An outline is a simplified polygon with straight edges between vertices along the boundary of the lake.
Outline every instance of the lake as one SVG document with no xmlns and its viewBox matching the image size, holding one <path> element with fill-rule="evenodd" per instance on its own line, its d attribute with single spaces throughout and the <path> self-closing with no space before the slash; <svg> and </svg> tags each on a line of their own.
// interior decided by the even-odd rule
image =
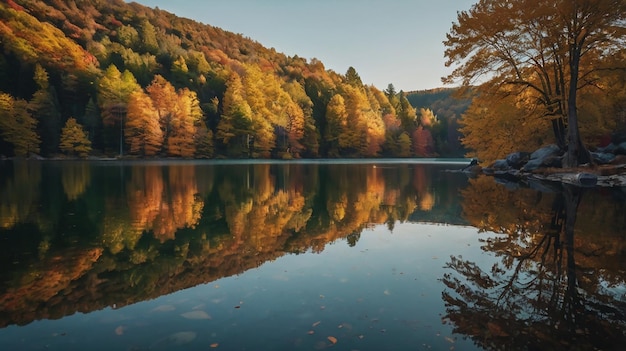
<svg viewBox="0 0 626 351">
<path fill-rule="evenodd" d="M 282 162 L 192 161 L 0 161 L 0 349 L 7 350 L 408 350 L 619 350 L 626 341 L 626 188 L 584 189 L 550 183 L 511 184 L 486 176 L 473 178 L 457 172 L 467 161 L 369 161 Z"/>
</svg>

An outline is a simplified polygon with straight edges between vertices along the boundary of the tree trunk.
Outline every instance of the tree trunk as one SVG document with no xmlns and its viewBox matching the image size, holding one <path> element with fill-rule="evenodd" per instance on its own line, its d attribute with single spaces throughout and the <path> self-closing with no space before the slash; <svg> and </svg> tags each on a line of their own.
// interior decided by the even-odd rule
<svg viewBox="0 0 626 351">
<path fill-rule="evenodd" d="M 577 91 L 579 71 L 580 56 L 580 49 L 575 44 L 574 47 L 570 49 L 570 82 L 568 94 L 568 127 L 568 143 L 567 156 L 564 162 L 564 167 L 575 167 L 590 162 L 590 155 L 588 151 L 585 147 L 580 137 L 577 114 Z"/>
</svg>

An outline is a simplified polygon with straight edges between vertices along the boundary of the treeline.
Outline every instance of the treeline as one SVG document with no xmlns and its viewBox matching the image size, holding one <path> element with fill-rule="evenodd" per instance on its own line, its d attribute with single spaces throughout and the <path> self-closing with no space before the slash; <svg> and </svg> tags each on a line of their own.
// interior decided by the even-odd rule
<svg viewBox="0 0 626 351">
<path fill-rule="evenodd" d="M 26 157 L 33 155 L 110 156 L 205 158 L 220 157 L 236 158 L 395 157 L 424 157 L 454 154 L 449 137 L 458 138 L 449 130 L 455 126 L 443 124 L 431 110 L 416 111 L 402 91 L 397 92 L 391 83 L 383 92 L 373 86 L 364 85 L 355 69 L 350 67 L 344 75 L 326 69 L 320 60 L 286 56 L 241 35 L 179 17 L 167 12 L 120 0 L 108 1 L 57 0 L 45 1 L 9 0 L 0 4 L 0 155 Z"/>
<path fill-rule="evenodd" d="M 470 105 L 474 96 L 474 92 L 470 90 L 463 94 L 458 88 L 438 88 L 434 89 L 407 92 L 406 96 L 411 105 L 419 107 L 419 116 L 432 115 L 437 122 L 430 130 L 434 141 L 434 147 L 441 156 L 454 157 L 463 157 L 467 152 L 461 143 L 462 135 L 459 131 L 460 127 L 459 123 L 467 109 Z"/>
</svg>

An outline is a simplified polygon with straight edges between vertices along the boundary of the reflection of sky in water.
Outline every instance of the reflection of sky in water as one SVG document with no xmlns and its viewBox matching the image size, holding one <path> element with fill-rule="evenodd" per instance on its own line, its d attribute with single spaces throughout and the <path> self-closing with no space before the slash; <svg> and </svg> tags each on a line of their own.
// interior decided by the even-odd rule
<svg viewBox="0 0 626 351">
<path fill-rule="evenodd" d="M 13 326 L 0 331 L 0 341 L 11 350 L 60 350 L 83 349 L 87 346 L 91 350 L 206 350 L 212 348 L 227 350 L 307 350 L 328 348 L 336 340 L 336 346 L 346 350 L 418 349 L 449 350 L 452 346 L 458 350 L 474 349 L 473 343 L 451 334 L 450 326 L 441 323 L 445 311 L 441 293 L 445 288 L 440 279 L 444 272 L 443 267 L 451 255 L 460 255 L 484 267 L 493 263 L 493 258 L 481 251 L 476 228 L 409 223 L 396 225 L 392 234 L 383 225 L 364 230 L 355 247 L 349 247 L 344 239 L 328 245 L 323 252 L 287 255 L 241 274 L 115 310 L 109 309 L 88 314 L 76 314 L 57 321 L 39 321 L 20 328 Z"/>
</svg>

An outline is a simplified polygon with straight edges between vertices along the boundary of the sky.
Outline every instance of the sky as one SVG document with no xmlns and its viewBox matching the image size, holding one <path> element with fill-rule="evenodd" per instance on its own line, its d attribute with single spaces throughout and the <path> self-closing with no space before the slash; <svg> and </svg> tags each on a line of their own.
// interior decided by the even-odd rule
<svg viewBox="0 0 626 351">
<path fill-rule="evenodd" d="M 344 75 L 350 66 L 355 68 L 364 84 L 371 84 L 382 90 L 392 83 L 396 90 L 411 91 L 442 87 L 441 77 L 448 75 L 452 68 L 445 68 L 444 47 L 443 42 L 459 11 L 468 10 L 476 0 L 220 0 L 133 0 L 143 5 L 163 10 L 251 38 L 267 48 L 272 48 L 289 56 L 297 55 L 306 59 L 317 58 L 326 67 Z"/>
</svg>

